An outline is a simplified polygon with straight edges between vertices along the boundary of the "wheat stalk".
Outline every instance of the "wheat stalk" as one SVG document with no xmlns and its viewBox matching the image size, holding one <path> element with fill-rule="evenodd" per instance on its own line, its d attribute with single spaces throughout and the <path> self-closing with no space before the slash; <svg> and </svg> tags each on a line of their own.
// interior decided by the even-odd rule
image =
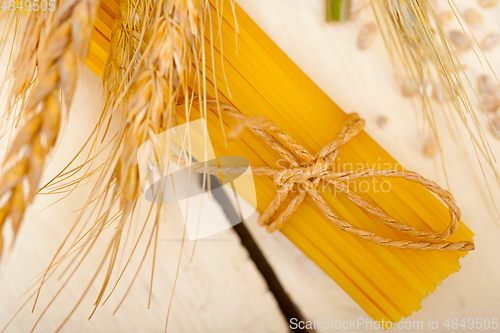
<svg viewBox="0 0 500 333">
<path fill-rule="evenodd" d="M 202 96 L 196 100 L 202 110 L 205 103 L 203 91 L 206 78 L 204 43 L 205 16 L 208 12 L 208 2 L 196 0 L 129 0 L 121 2 L 120 17 L 113 30 L 110 52 L 103 75 L 104 94 L 104 109 L 93 133 L 95 143 L 98 137 L 97 133 L 103 129 L 107 132 L 106 124 L 119 109 L 122 114 L 122 121 L 117 135 L 112 139 L 114 146 L 105 163 L 78 180 L 71 182 L 74 186 L 99 171 L 98 184 L 103 184 L 104 189 L 97 185 L 80 211 L 77 222 L 81 221 L 89 205 L 94 203 L 99 217 L 86 232 L 85 224 L 68 250 L 58 257 L 69 237 L 77 229 L 74 223 L 68 236 L 56 254 L 45 274 L 40 278 L 38 291 L 34 293 L 36 304 L 41 287 L 65 258 L 77 251 L 79 258 L 73 258 L 68 267 L 75 263 L 75 267 L 65 283 L 40 316 L 39 321 L 90 251 L 101 232 L 110 225 L 116 223 L 114 235 L 88 287 L 67 318 L 74 312 L 110 256 L 105 279 L 96 301 L 94 310 L 111 295 L 128 265 L 149 219 L 149 214 L 126 263 L 109 295 L 104 299 L 111 275 L 116 265 L 119 249 L 125 245 L 121 241 L 122 231 L 128 220 L 132 223 L 132 217 L 141 192 L 137 155 L 140 146 L 172 125 L 178 105 L 182 104 L 189 119 L 189 95 L 195 93 L 187 87 L 194 82 L 199 86 L 196 95 Z M 36 135 L 43 134 L 46 122 L 37 107 L 44 95 L 62 88 L 62 81 L 46 85 L 44 90 L 38 88 L 47 75 L 45 69 L 57 66 L 58 61 L 42 58 L 36 65 L 45 70 L 38 75 L 31 96 L 38 92 L 38 101 L 30 97 L 22 115 L 32 115 L 29 120 L 38 116 L 29 127 L 34 134 L 22 136 L 23 140 L 16 144 L 30 153 L 25 156 L 36 156 L 31 151 Z M 89 158 L 81 165 L 72 170 L 60 174 L 50 182 L 60 190 L 66 186 L 59 177 L 66 177 L 82 169 L 85 164 L 93 163 L 94 158 Z M 153 227 L 144 256 L 145 257 L 153 240 L 155 253 L 160 218 L 158 206 L 150 205 L 158 208 Z M 13 178 L 13 184 L 21 184 L 24 172 Z M 119 207 L 118 212 L 111 214 L 116 202 Z M 35 188 L 34 181 L 29 183 L 30 190 Z M 60 104 L 55 114 L 60 118 Z M 50 102 L 55 104 L 58 99 L 50 98 Z M 52 80 L 61 79 L 60 73 Z M 152 273 L 150 288 L 150 298 L 152 285 Z M 52 130 L 56 135 L 59 130 Z M 44 148 L 42 155 L 48 151 Z M 125 299 L 128 290 L 120 303 Z M 44 140 L 43 148 L 47 147 Z M 3 213 L 0 209 L 0 219 Z"/>
<path fill-rule="evenodd" d="M 115 21 L 107 59 L 105 65 L 102 77 L 103 77 L 104 99 L 105 103 L 104 110 L 108 109 L 113 106 L 121 92 L 127 87 L 131 79 L 140 57 L 138 55 L 143 53 L 145 47 L 143 30 L 148 27 L 152 18 L 152 13 L 154 6 L 154 1 L 134 0 L 120 2 L 120 15 Z M 124 105 L 122 104 L 122 110 Z"/>
<path fill-rule="evenodd" d="M 99 0 L 66 0 L 58 3 L 53 19 L 45 25 L 43 34 L 38 17 L 33 20 L 34 24 L 40 28 L 39 38 L 23 38 L 30 52 L 27 57 L 33 57 L 36 51 L 36 65 L 39 71 L 36 81 L 30 91 L 22 112 L 22 125 L 9 149 L 3 165 L 7 170 L 3 174 L 0 180 L 0 197 L 6 197 L 6 201 L 1 210 L 0 226 L 10 217 L 14 227 L 14 235 L 16 235 L 27 205 L 31 202 L 38 189 L 44 163 L 47 156 L 55 145 L 60 127 L 62 106 L 59 95 L 62 90 L 64 98 L 64 104 L 69 110 L 77 79 L 77 60 L 79 56 L 85 57 L 93 23 Z M 31 84 L 34 75 L 33 64 L 29 64 L 21 73 L 26 72 L 31 74 L 26 83 L 19 86 L 21 91 Z M 26 194 L 22 189 L 25 183 L 28 189 Z M 20 44 L 21 49 L 25 46 Z"/>
<path fill-rule="evenodd" d="M 137 157 L 137 152 L 140 146 L 158 134 L 166 130 L 172 124 L 172 117 L 181 95 L 188 96 L 188 79 L 192 73 L 193 59 L 198 53 L 197 46 L 200 42 L 200 24 L 198 19 L 199 11 L 203 12 L 203 6 L 192 0 L 186 1 L 165 1 L 158 4 L 156 16 L 145 39 L 146 49 L 134 74 L 131 86 L 123 92 L 126 116 L 122 125 L 122 136 L 117 154 L 117 159 L 108 188 L 113 184 L 113 202 L 119 202 L 119 209 L 122 215 L 119 224 L 121 229 L 135 207 L 139 198 L 141 190 Z M 95 306 L 101 301 L 107 286 L 108 279 L 106 279 Z M 110 276 L 114 266 L 111 263 L 106 276 Z M 158 216 L 157 216 L 153 233 L 158 231 Z M 111 256 L 116 256 L 117 249 Z"/>
<path fill-rule="evenodd" d="M 89 237 L 87 241 L 87 252 L 80 248 L 79 252 L 84 252 L 70 276 L 69 280 L 94 244 L 105 225 L 109 224 L 108 217 L 117 222 L 116 231 L 90 284 L 94 281 L 110 254 L 111 258 L 101 290 L 95 303 L 94 312 L 103 300 L 112 272 L 115 267 L 120 246 L 123 227 L 130 220 L 141 193 L 137 157 L 137 151 L 141 144 L 167 129 L 172 124 L 172 118 L 181 97 L 188 98 L 188 82 L 198 68 L 197 58 L 204 52 L 201 44 L 203 25 L 199 15 L 205 11 L 205 4 L 194 0 L 173 0 L 159 1 L 151 0 L 142 2 L 129 1 L 122 7 L 121 14 L 124 19 L 114 27 L 112 46 L 114 55 L 109 58 L 106 66 L 104 83 L 105 93 L 105 107 L 113 111 L 120 108 L 124 117 L 113 150 L 103 168 L 99 177 L 98 184 L 104 183 L 104 193 L 99 193 L 99 185 L 91 192 L 88 203 L 102 202 L 99 218 L 86 233 Z M 152 20 L 146 18 L 142 27 L 140 21 L 134 21 L 140 11 L 150 12 L 152 8 Z M 54 258 L 40 284 L 43 285 L 45 278 L 62 261 Z M 155 226 L 146 250 L 145 257 L 154 235 L 158 234 L 159 210 L 155 219 Z M 119 204 L 119 211 L 111 218 L 111 212 L 115 202 Z M 89 285 L 79 301 L 69 315 L 68 319 L 79 304 L 90 287 Z M 81 220 L 87 205 L 85 204 L 77 221 Z M 67 257 L 68 253 L 74 250 L 75 242 L 63 257 Z M 141 55 L 140 60 L 136 58 L 138 51 Z M 48 307 L 42 313 L 39 320 L 45 313 Z M 127 44 L 132 40 L 134 44 Z M 126 269 L 128 261 L 122 271 Z"/>
<path fill-rule="evenodd" d="M 46 35 L 45 31 L 47 23 L 51 20 L 52 12 L 48 11 L 30 11 L 24 19 L 21 28 L 15 37 L 19 39 L 19 45 L 12 60 L 11 69 L 9 76 L 13 79 L 13 84 L 10 90 L 10 98 L 11 106 L 8 110 L 9 113 L 15 110 L 15 106 L 20 105 L 20 111 L 22 112 L 28 96 L 35 82 L 38 73 L 39 55 L 41 44 L 43 44 L 43 39 Z M 17 119 L 22 117 L 18 114 Z"/>
<path fill-rule="evenodd" d="M 395 68 L 411 78 L 417 88 L 425 118 L 430 125 L 439 152 L 443 155 L 434 115 L 435 107 L 432 103 L 427 89 L 429 85 L 435 90 L 439 88 L 441 102 L 451 102 L 452 107 L 468 131 L 472 144 L 476 152 L 481 152 L 494 173 L 497 181 L 497 185 L 500 186 L 500 175 L 495 167 L 495 158 L 466 90 L 464 81 L 469 81 L 450 41 L 444 30 L 430 0 L 406 0 L 402 1 L 386 0 L 377 0 L 372 3 L 373 9 L 384 36 L 384 40 L 387 46 Z M 453 1 L 448 1 L 448 5 L 458 19 L 460 14 L 456 9 Z M 476 39 L 465 37 L 464 43 L 466 47 L 472 47 Z M 500 218 L 488 181 L 484 178 L 493 204 Z M 482 162 L 478 157 L 478 162 L 482 169 Z M 465 80 L 459 75 L 463 72 Z M 446 169 L 443 163 L 443 167 L 446 176 Z M 442 108 L 443 112 L 450 110 Z"/>
</svg>

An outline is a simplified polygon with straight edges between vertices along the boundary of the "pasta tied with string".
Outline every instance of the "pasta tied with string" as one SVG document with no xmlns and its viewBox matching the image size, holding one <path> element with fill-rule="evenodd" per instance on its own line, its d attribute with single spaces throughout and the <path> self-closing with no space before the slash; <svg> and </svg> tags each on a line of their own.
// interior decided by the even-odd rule
<svg viewBox="0 0 500 333">
<path fill-rule="evenodd" d="M 327 218 L 339 228 L 351 234 L 383 246 L 405 249 L 436 250 L 452 250 L 467 251 L 474 250 L 474 244 L 468 241 L 454 242 L 444 240 L 457 231 L 461 213 L 451 193 L 433 182 L 412 171 L 394 169 L 380 170 L 371 168 L 337 172 L 334 169 L 334 161 L 341 147 L 364 129 L 364 121 L 356 114 L 350 114 L 337 138 L 326 145 L 315 157 L 272 121 L 262 117 L 246 117 L 237 109 L 227 104 L 219 104 L 221 110 L 239 121 L 230 134 L 228 138 L 236 138 L 245 127 L 249 128 L 290 163 L 290 167 L 278 170 L 267 167 L 252 168 L 253 175 L 271 177 L 278 189 L 275 197 L 259 218 L 259 224 L 266 227 L 269 232 L 280 229 L 291 217 L 305 199 L 309 195 Z M 420 184 L 435 194 L 449 207 L 450 223 L 443 231 L 425 231 L 416 229 L 397 220 L 379 208 L 366 201 L 348 187 L 348 182 L 355 179 L 376 177 L 399 178 Z M 387 226 L 417 239 L 418 240 L 394 240 L 354 226 L 334 213 L 316 188 L 321 180 L 334 186 L 337 191 L 343 193 L 352 202 L 365 211 L 374 216 Z M 278 210 L 291 192 L 299 192 L 276 218 Z M 205 165 L 193 168 L 194 171 L 218 174 L 219 166 L 207 169 Z M 241 172 L 237 167 L 220 167 L 221 174 L 229 174 Z"/>
</svg>

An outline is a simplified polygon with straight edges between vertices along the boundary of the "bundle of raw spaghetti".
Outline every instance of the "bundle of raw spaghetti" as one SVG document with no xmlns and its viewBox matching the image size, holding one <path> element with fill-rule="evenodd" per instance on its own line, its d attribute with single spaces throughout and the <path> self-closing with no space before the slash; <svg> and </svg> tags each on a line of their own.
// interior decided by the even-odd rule
<svg viewBox="0 0 500 333">
<path fill-rule="evenodd" d="M 349 117 L 316 86 L 255 24 L 233 1 L 195 1 L 185 0 L 163 1 L 124 1 L 119 5 L 112 0 L 104 1 L 98 11 L 86 64 L 104 78 L 105 110 L 94 133 L 101 132 L 116 110 L 120 110 L 122 117 L 118 132 L 111 141 L 113 149 L 106 163 L 99 167 L 99 185 L 91 193 L 82 212 L 96 202 L 100 202 L 99 217 L 91 229 L 89 244 L 95 243 L 94 235 L 110 224 L 116 227 L 99 269 L 110 258 L 103 286 L 95 304 L 96 308 L 102 302 L 121 245 L 120 240 L 125 223 L 130 222 L 141 193 L 137 156 L 139 146 L 172 126 L 201 118 L 205 120 L 216 155 L 238 155 L 248 159 L 256 175 L 268 176 L 255 178 L 261 223 L 271 231 L 278 229 L 330 276 L 375 320 L 397 321 L 419 309 L 421 300 L 435 289 L 445 278 L 459 269 L 458 260 L 473 248 L 471 231 L 459 221 L 460 213 L 451 195 L 432 182 L 404 169 L 362 130 L 363 122 L 354 116 Z M 385 177 L 391 191 L 359 190 L 364 177 Z M 16 207 L 21 191 L 20 185 L 5 175 L 4 182 L 12 192 L 8 207 Z M 51 71 L 55 77 L 42 92 L 49 97 L 61 86 L 66 72 Z M 41 101 L 36 88 L 45 75 L 42 67 L 27 101 L 27 111 Z M 35 125 L 28 121 L 23 133 L 34 127 L 39 131 L 47 128 L 46 117 L 34 117 Z M 20 135 L 22 144 L 36 148 L 34 136 Z M 36 63 L 51 68 L 67 63 L 62 60 Z M 237 139 L 228 141 L 225 135 L 233 129 L 240 134 Z M 283 158 L 286 168 L 277 172 L 275 165 Z M 48 277 L 60 261 L 54 260 L 47 272 Z M 19 224 L 20 216 L 9 210 L 14 222 Z M 150 240 L 154 237 L 159 221 L 158 213 Z M 54 98 L 46 98 L 45 105 L 55 104 Z M 119 205 L 118 212 L 112 215 L 115 202 Z M 288 195 L 295 189 L 299 194 L 293 198 Z M 56 180 L 46 187 L 61 186 Z M 61 258 L 78 247 L 74 244 Z M 448 206 L 444 205 L 432 192 L 436 193 Z M 54 16 L 63 18 L 62 9 Z M 72 89 L 62 92 L 71 97 Z M 385 170 L 377 170 L 376 165 L 383 165 Z M 333 184 L 335 191 L 327 190 Z"/>
<path fill-rule="evenodd" d="M 237 26 L 231 7 L 213 2 L 211 6 L 212 31 L 220 31 L 221 46 L 216 44 L 209 34 L 205 42 L 214 45 L 213 52 L 207 47 L 207 66 L 208 94 L 237 107 L 243 114 L 264 116 L 277 123 L 298 142 L 311 152 L 319 152 L 326 143 L 334 139 L 330 133 L 338 133 L 346 119 L 346 115 L 315 86 L 270 40 L 238 7 L 236 12 Z M 458 260 L 465 252 L 432 252 L 387 249 L 364 241 L 350 235 L 333 225 L 310 199 L 306 197 L 301 207 L 291 215 L 290 220 L 282 224 L 280 230 L 334 279 L 374 318 L 396 321 L 418 309 L 422 298 L 434 290 L 439 283 L 450 274 L 458 270 Z M 360 193 L 362 199 L 377 205 L 391 216 L 399 218 L 413 227 L 428 230 L 446 228 L 449 212 L 429 191 L 419 185 L 400 180 L 390 180 L 392 191 L 388 193 Z M 233 118 L 222 116 L 224 130 L 220 129 L 219 107 L 213 102 L 206 117 L 211 138 L 217 155 L 239 155 L 249 159 L 252 166 L 274 166 L 279 158 L 271 148 L 244 131 L 238 140 L 227 142 L 223 133 L 228 133 L 235 124 Z M 362 131 L 340 149 L 335 164 L 339 171 L 347 165 L 362 165 L 366 167 L 380 163 L 397 168 L 397 163 Z M 410 238 L 383 226 L 377 218 L 363 211 L 342 194 L 334 195 L 327 191 L 321 191 L 323 196 L 336 215 L 356 226 L 384 236 L 402 240 Z M 263 212 L 272 200 L 275 186 L 272 181 L 257 178 L 259 211 Z M 455 241 L 468 241 L 473 235 L 461 223 L 457 233 L 448 239 Z M 202 113 L 196 108 L 192 108 L 189 120 L 202 117 Z M 238 30 L 238 54 L 235 37 Z M 222 21 L 218 16 L 222 11 Z"/>
<path fill-rule="evenodd" d="M 329 221 L 310 198 L 306 198 L 301 207 L 280 230 L 336 281 L 374 318 L 396 321 L 418 309 L 422 298 L 434 290 L 443 279 L 458 269 L 458 259 L 466 253 L 460 252 L 429 252 L 410 250 L 389 250 L 347 234 Z M 340 132 L 347 116 L 297 68 L 241 10 L 237 10 L 238 26 L 238 54 L 233 37 L 235 27 L 227 9 L 224 23 L 221 27 L 224 44 L 224 68 L 232 97 L 225 94 L 225 79 L 219 75 L 217 85 L 221 99 L 237 107 L 243 114 L 265 116 L 278 124 L 293 138 L 310 152 L 318 152 Z M 404 221 L 411 226 L 426 230 L 441 230 L 448 225 L 449 211 L 432 194 L 419 185 L 400 180 L 391 180 L 391 191 L 387 193 L 377 193 L 371 192 L 359 194 L 363 199 L 376 204 L 390 215 Z M 241 140 L 229 142 L 226 149 L 216 118 L 208 116 L 209 132 L 217 154 L 222 156 L 232 154 L 247 157 L 252 166 L 276 166 L 276 160 L 281 158 L 259 140 L 248 133 L 242 133 Z M 397 168 L 398 164 L 365 133 L 361 132 L 340 149 L 336 161 L 337 171 L 354 166 L 370 167 L 379 163 Z M 356 226 L 373 231 L 382 235 L 403 240 L 408 238 L 381 225 L 378 219 L 364 212 L 343 195 L 322 191 L 323 196 L 336 214 Z M 263 211 L 273 199 L 276 185 L 272 181 L 258 178 L 257 183 L 259 209 Z M 470 240 L 473 234 L 462 224 L 457 233 L 450 240 Z M 216 72 L 220 72 L 221 63 L 216 61 Z M 230 119 L 226 119 L 228 125 L 235 124 Z M 219 53 L 213 59 L 219 59 Z"/>
</svg>

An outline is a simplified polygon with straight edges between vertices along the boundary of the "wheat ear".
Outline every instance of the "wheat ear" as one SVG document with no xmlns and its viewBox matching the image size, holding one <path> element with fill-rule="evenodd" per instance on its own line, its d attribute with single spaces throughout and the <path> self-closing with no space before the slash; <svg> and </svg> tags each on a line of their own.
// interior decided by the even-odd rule
<svg viewBox="0 0 500 333">
<path fill-rule="evenodd" d="M 0 180 L 0 197 L 6 196 L 6 203 L 1 207 L 0 226 L 10 217 L 12 221 L 16 235 L 27 204 L 32 201 L 38 187 L 46 157 L 55 145 L 60 127 L 62 106 L 59 96 L 62 90 L 65 105 L 69 110 L 77 79 L 77 60 L 79 56 L 85 57 L 95 15 L 99 0 L 67 0 L 58 3 L 53 18 L 46 28 L 44 36 L 38 46 L 40 54 L 37 60 L 40 72 L 23 109 L 23 124 L 19 129 L 15 138 L 9 148 L 4 164 L 5 171 Z M 27 194 L 22 190 L 25 182 L 27 186 Z"/>
<path fill-rule="evenodd" d="M 16 39 L 18 39 L 18 45 L 11 60 L 11 68 L 9 75 L 13 82 L 10 92 L 10 97 L 9 99 L 11 104 L 8 110 L 9 113 L 14 110 L 16 106 L 20 105 L 20 111 L 22 112 L 30 92 L 35 84 L 38 73 L 39 53 L 43 38 L 45 37 L 46 26 L 52 15 L 51 11 L 30 11 L 26 16 L 21 18 L 22 22 L 20 28 L 16 33 Z M 23 114 L 19 114 L 16 118 L 21 119 Z"/>
<path fill-rule="evenodd" d="M 152 5 L 152 19 L 149 24 L 145 24 L 141 33 L 144 37 L 144 51 L 141 50 L 141 57 L 135 68 L 128 84 L 117 84 L 119 93 L 110 95 L 110 102 L 105 101 L 113 110 L 120 105 L 124 116 L 115 148 L 101 173 L 98 184 L 104 184 L 104 193 L 99 193 L 98 185 L 92 192 L 88 202 L 95 202 L 112 198 L 98 214 L 103 217 L 92 226 L 92 237 L 84 254 L 78 260 L 76 267 L 81 263 L 103 229 L 103 221 L 107 221 L 115 202 L 121 205 L 116 220 L 115 234 L 107 249 L 91 283 L 95 280 L 107 257 L 111 254 L 111 258 L 103 285 L 96 301 L 94 311 L 102 301 L 109 282 L 109 278 L 115 266 L 123 228 L 127 220 L 130 220 L 140 195 L 139 171 L 135 155 L 140 145 L 167 128 L 171 120 L 180 95 L 187 95 L 188 91 L 187 85 L 192 74 L 192 68 L 197 61 L 193 60 L 200 55 L 201 49 L 198 49 L 202 24 L 199 21 L 198 12 L 204 10 L 204 5 L 193 0 L 156 1 L 148 0 Z M 156 235 L 158 229 L 159 213 L 155 220 Z M 113 64 L 111 68 L 120 70 L 121 59 L 119 65 Z M 71 315 L 81 301 L 80 300 L 67 317 Z M 123 61 L 127 63 L 131 58 L 126 56 Z M 120 77 L 123 73 L 117 73 L 115 77 Z M 79 216 L 83 216 L 84 207 Z M 124 29 L 119 26 L 115 29 Z M 129 80 L 125 74 L 125 80 Z M 141 47 L 139 42 L 137 48 Z"/>
<path fill-rule="evenodd" d="M 122 127 L 123 135 L 121 139 L 115 166 L 107 188 L 113 187 L 113 201 L 118 202 L 122 216 L 119 222 L 121 228 L 132 212 L 136 205 L 141 191 L 137 158 L 137 151 L 141 145 L 168 128 L 179 97 L 182 92 L 187 93 L 187 82 L 192 69 L 193 59 L 197 52 L 191 46 L 199 44 L 198 10 L 202 10 L 194 1 L 164 1 L 157 4 L 155 19 L 151 22 L 145 39 L 146 45 L 145 51 L 134 74 L 131 86 L 123 92 L 125 117 Z M 107 286 L 105 282 L 96 304 L 101 301 Z M 111 274 L 113 267 L 109 265 L 107 276 Z"/>
</svg>

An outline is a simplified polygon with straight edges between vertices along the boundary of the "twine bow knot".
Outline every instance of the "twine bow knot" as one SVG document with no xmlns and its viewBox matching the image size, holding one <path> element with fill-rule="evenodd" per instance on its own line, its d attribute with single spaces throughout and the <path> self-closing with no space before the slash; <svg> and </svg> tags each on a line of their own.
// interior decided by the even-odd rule
<svg viewBox="0 0 500 333">
<path fill-rule="evenodd" d="M 229 105 L 219 104 L 220 109 L 225 113 L 236 118 L 239 122 L 229 135 L 230 139 L 236 137 L 246 126 L 291 164 L 288 168 L 278 170 L 266 167 L 252 168 L 252 173 L 256 175 L 267 176 L 273 179 L 278 189 L 275 197 L 259 219 L 259 224 L 267 226 L 267 230 L 271 232 L 281 228 L 284 224 L 299 207 L 308 194 L 327 218 L 339 228 L 351 234 L 386 247 L 393 247 L 405 249 L 438 250 L 455 250 L 468 251 L 474 249 L 474 243 L 466 241 L 456 242 L 445 241 L 446 238 L 457 231 L 461 214 L 460 210 L 451 194 L 435 183 L 411 171 L 395 169 L 382 170 L 374 169 L 361 169 L 349 171 L 334 171 L 334 164 L 339 148 L 363 130 L 364 122 L 357 114 L 350 114 L 340 133 L 335 140 L 329 143 L 314 157 L 303 147 L 273 122 L 261 117 L 246 117 L 237 109 Z M 392 217 L 380 208 L 366 201 L 349 187 L 349 182 L 355 179 L 379 177 L 390 178 L 400 178 L 420 184 L 438 196 L 449 207 L 450 221 L 448 227 L 440 231 L 429 231 L 419 230 L 405 224 Z M 343 193 L 350 201 L 391 228 L 418 239 L 419 240 L 394 240 L 354 226 L 337 216 L 331 209 L 317 188 L 321 180 L 328 184 L 332 184 L 336 191 Z M 280 207 L 293 189 L 297 189 L 298 193 L 278 215 L 274 218 Z M 231 167 L 221 172 L 235 173 L 235 168 Z"/>
<path fill-rule="evenodd" d="M 325 162 L 323 159 L 318 159 L 315 163 L 311 165 L 298 167 L 294 168 L 284 169 L 278 172 L 274 176 L 274 182 L 277 187 L 281 187 L 288 184 L 294 184 L 298 185 L 306 182 L 310 182 L 322 177 L 328 174 L 330 168 L 330 164 Z"/>
</svg>

